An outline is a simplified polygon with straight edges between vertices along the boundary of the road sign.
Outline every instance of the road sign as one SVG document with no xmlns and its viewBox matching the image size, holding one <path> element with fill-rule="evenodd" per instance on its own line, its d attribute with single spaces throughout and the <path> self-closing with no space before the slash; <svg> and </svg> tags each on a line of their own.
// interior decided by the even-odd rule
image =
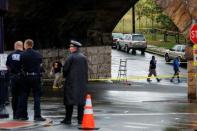
<svg viewBox="0 0 197 131">
<path fill-rule="evenodd" d="M 196 24 L 192 25 L 192 26 L 189 33 L 190 33 L 190 40 L 195 44 L 197 44 L 197 24 Z"/>
<path fill-rule="evenodd" d="M 193 50 L 194 62 L 194 66 L 197 66 L 197 45 L 195 45 L 193 46 Z"/>
</svg>

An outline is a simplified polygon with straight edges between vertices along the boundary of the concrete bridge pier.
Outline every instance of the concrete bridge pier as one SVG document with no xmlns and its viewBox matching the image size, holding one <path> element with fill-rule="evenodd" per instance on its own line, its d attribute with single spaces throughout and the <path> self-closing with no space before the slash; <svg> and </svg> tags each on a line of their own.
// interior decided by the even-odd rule
<svg viewBox="0 0 197 131">
<path fill-rule="evenodd" d="M 9 116 L 9 115 L 5 107 L 5 103 L 6 97 L 7 95 L 5 94 L 9 92 L 6 91 L 8 90 L 5 81 L 5 75 L 6 71 L 1 69 L 0 70 L 0 118 L 8 118 Z M 7 0 L 1 0 L 0 3 L 0 54 L 3 54 L 4 50 L 4 26 L 3 22 L 4 14 L 6 13 L 7 9 Z M 1 60 L 0 60 L 1 63 L 3 61 Z M 2 57 L 1 59 L 3 59 Z"/>
<path fill-rule="evenodd" d="M 196 0 L 155 0 L 157 3 L 162 9 L 172 20 L 179 29 L 179 31 L 183 33 L 188 40 L 189 41 L 187 47 L 185 51 L 185 55 L 188 61 L 188 100 L 194 101 L 195 99 L 196 101 L 196 76 L 195 78 L 196 71 L 195 67 L 193 65 L 193 56 L 192 51 L 193 53 L 192 47 L 193 43 L 190 42 L 188 37 L 189 31 L 191 27 L 194 22 L 194 19 L 197 19 L 197 4 Z"/>
</svg>

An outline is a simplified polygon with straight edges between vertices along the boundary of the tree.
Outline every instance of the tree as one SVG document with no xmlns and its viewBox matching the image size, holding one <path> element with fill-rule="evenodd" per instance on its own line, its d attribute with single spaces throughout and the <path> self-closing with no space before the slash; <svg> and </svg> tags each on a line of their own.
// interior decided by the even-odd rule
<svg viewBox="0 0 197 131">
<path fill-rule="evenodd" d="M 162 13 L 158 15 L 156 19 L 157 22 L 160 23 L 161 27 L 162 28 L 175 31 L 178 31 L 178 28 L 177 27 L 170 18 L 163 13 Z"/>
<path fill-rule="evenodd" d="M 135 10 L 136 13 L 139 26 L 139 31 L 141 27 L 141 19 L 143 16 L 143 14 L 145 6 L 144 6 L 147 0 L 142 0 L 138 2 L 135 7 L 136 7 Z"/>
</svg>

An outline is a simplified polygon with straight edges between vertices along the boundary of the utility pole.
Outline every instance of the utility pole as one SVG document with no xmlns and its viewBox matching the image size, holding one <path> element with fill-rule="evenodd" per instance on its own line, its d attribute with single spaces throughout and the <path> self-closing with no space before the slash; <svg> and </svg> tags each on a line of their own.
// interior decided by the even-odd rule
<svg viewBox="0 0 197 131">
<path fill-rule="evenodd" d="M 192 60 L 188 60 L 187 69 L 188 67 L 188 99 L 191 103 L 192 102 L 196 100 L 196 83 L 197 85 L 196 78 L 196 70 L 197 70 L 195 65 L 194 64 L 194 56 L 193 58 Z M 197 22 L 194 18 L 192 21 L 192 25 L 197 23 Z M 193 51 L 193 55 L 194 55 L 194 51 Z M 191 36 L 190 39 L 191 41 Z M 194 48 L 192 49 L 194 50 Z"/>
<path fill-rule="evenodd" d="M 135 33 L 135 5 L 133 5 L 132 10 L 132 33 Z"/>
<path fill-rule="evenodd" d="M 124 21 L 125 19 L 123 17 L 123 28 L 122 26 L 123 31 L 122 31 L 124 35 L 124 26 L 125 22 Z"/>
</svg>

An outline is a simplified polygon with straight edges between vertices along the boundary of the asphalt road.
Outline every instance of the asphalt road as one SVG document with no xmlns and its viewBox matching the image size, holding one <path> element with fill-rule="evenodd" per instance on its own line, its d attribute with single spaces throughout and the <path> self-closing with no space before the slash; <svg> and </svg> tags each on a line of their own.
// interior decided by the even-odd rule
<svg viewBox="0 0 197 131">
<path fill-rule="evenodd" d="M 115 84 L 105 83 L 90 83 L 88 88 L 88 92 L 92 95 L 92 97 L 96 127 L 101 128 L 98 130 L 105 131 L 168 131 L 192 131 L 197 128 L 197 107 L 196 103 L 189 103 L 187 99 L 187 91 L 186 87 L 174 86 L 158 85 L 157 83 L 153 83 L 149 84 L 145 83 L 134 82 L 130 85 L 121 84 L 113 83 Z M 62 104 L 62 99 L 52 98 L 43 98 L 42 103 L 42 113 L 44 117 L 54 120 L 52 126 L 38 128 L 34 129 L 27 129 L 30 130 L 47 131 L 47 130 L 51 131 L 55 130 L 60 131 L 77 131 L 78 127 L 76 119 L 76 109 L 74 112 L 73 118 L 72 125 L 70 126 L 59 124 L 64 116 L 64 107 Z M 32 101 L 29 102 L 29 110 L 30 120 L 34 119 L 33 118 L 33 109 Z"/>
<path fill-rule="evenodd" d="M 125 53 L 125 52 L 114 50 L 116 49 L 112 49 L 112 77 L 117 79 L 120 62 L 120 59 L 127 59 L 127 74 L 128 80 L 136 82 L 147 82 L 145 77 L 147 77 L 149 68 L 149 63 L 153 54 L 147 53 L 144 54 L 146 55 L 141 55 L 141 53 L 139 52 L 135 55 Z M 171 84 L 170 79 L 174 73 L 173 68 L 171 63 L 166 64 L 165 60 L 164 62 L 164 57 L 163 57 L 156 55 L 155 55 L 157 62 L 157 72 L 158 76 L 162 78 L 162 80 L 160 83 L 160 84 L 171 85 L 177 85 L 177 83 L 176 78 L 174 81 L 176 82 Z M 182 75 L 181 82 L 179 85 L 184 86 L 186 86 L 187 81 L 186 74 L 187 76 L 187 71 L 186 67 L 181 67 L 180 70 L 180 75 Z M 153 82 L 157 82 L 156 81 L 153 77 Z"/>
</svg>

